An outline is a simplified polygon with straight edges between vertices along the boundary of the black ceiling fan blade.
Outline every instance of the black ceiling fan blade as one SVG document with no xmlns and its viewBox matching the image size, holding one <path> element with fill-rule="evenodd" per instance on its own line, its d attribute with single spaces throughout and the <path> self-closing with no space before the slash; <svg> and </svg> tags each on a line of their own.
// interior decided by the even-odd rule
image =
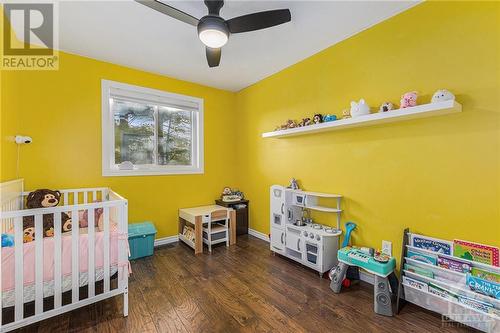
<svg viewBox="0 0 500 333">
<path fill-rule="evenodd" d="M 197 27 L 199 21 L 198 19 L 182 11 L 168 5 L 162 2 L 154 0 L 134 0 L 137 2 L 150 8 L 186 23 Z"/>
<path fill-rule="evenodd" d="M 291 21 L 291 14 L 289 9 L 281 9 L 277 10 L 273 10 L 255 13 L 242 16 L 225 21 L 231 33 L 239 33 L 258 30 L 267 28 L 285 23 Z"/>
<path fill-rule="evenodd" d="M 220 61 L 221 57 L 221 48 L 214 48 L 206 47 L 206 54 L 207 60 L 209 67 L 215 67 L 219 66 Z"/>
</svg>

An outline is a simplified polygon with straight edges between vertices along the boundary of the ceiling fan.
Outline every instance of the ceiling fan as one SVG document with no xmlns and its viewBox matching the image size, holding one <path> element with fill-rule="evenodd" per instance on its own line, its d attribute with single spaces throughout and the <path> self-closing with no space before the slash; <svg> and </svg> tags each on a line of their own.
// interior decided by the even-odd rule
<svg viewBox="0 0 500 333">
<path fill-rule="evenodd" d="M 206 47 L 206 55 L 209 67 L 216 67 L 219 65 L 221 56 L 221 47 L 226 44 L 231 33 L 232 34 L 253 31 L 267 28 L 285 23 L 291 21 L 291 14 L 289 9 L 282 9 L 259 12 L 237 17 L 227 20 L 220 17 L 219 13 L 224 4 L 224 0 L 205 0 L 204 2 L 208 9 L 208 15 L 198 19 L 182 11 L 156 0 L 134 0 L 137 2 L 183 22 L 197 27 L 199 38 Z"/>
</svg>

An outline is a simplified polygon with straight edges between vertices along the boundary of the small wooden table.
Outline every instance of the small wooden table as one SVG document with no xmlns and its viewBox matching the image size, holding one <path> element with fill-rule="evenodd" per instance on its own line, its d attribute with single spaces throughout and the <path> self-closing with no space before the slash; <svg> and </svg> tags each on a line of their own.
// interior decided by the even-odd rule
<svg viewBox="0 0 500 333">
<path fill-rule="evenodd" d="M 179 209 L 179 239 L 186 243 L 188 245 L 194 248 L 196 254 L 203 253 L 203 221 L 211 218 L 211 213 L 215 211 L 222 210 L 229 211 L 230 220 L 229 223 L 229 241 L 230 245 L 236 244 L 236 217 L 234 209 L 229 208 L 217 205 L 210 205 L 206 206 Z M 194 224 L 195 236 L 195 242 L 193 243 L 182 235 L 183 228 L 186 223 Z"/>
</svg>

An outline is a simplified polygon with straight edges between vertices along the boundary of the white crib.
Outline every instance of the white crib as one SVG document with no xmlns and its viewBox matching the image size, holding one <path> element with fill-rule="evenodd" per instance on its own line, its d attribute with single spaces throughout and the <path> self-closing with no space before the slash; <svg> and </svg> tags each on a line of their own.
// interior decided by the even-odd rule
<svg viewBox="0 0 500 333">
<path fill-rule="evenodd" d="M 14 233 L 14 248 L 0 247 L 0 332 L 6 332 L 115 296 L 123 294 L 123 315 L 128 316 L 128 242 L 127 238 L 128 224 L 128 201 L 108 188 L 85 188 L 66 190 L 61 190 L 61 204 L 55 207 L 36 209 L 22 209 L 28 192 L 23 192 L 23 180 L 15 180 L 0 184 L 0 199 L 1 203 L 0 222 L 2 234 L 12 229 Z M 26 286 L 24 274 L 26 247 L 29 243 L 23 244 L 23 216 L 35 216 L 35 238 L 32 246 L 34 261 L 34 284 Z M 10 272 L 2 271 L 2 259 L 7 260 L 7 253 L 14 262 L 14 288 L 4 292 L 2 285 L 3 275 Z M 44 262 L 44 248 L 49 245 L 44 242 L 49 242 L 54 252 L 49 254 L 53 259 L 53 280 L 44 281 Z M 54 218 L 54 238 L 44 238 L 36 236 L 43 234 L 43 215 L 51 213 Z M 61 230 L 61 212 L 71 213 L 73 224 L 72 231 L 63 234 Z M 71 253 L 70 274 L 63 275 L 62 262 L 70 263 L 62 259 L 63 245 L 67 245 L 69 240 L 70 246 L 65 251 Z M 95 225 L 94 210 L 103 208 L 103 230 L 99 230 Z M 88 210 L 88 226 L 85 230 L 79 228 L 79 211 Z M 34 303 L 34 314 L 29 316 L 24 311 L 26 302 Z M 7 308 L 13 315 L 13 321 L 8 322 L 1 316 Z M 96 280 L 102 281 L 102 293 L 96 292 Z M 87 298 L 80 297 L 80 288 L 87 288 Z M 44 302 L 48 297 L 54 305 L 44 309 Z M 78 263 L 83 251 L 88 263 Z M 63 304 L 63 292 L 67 296 L 71 292 L 71 299 Z M 8 292 L 13 296 L 11 304 L 5 300 Z M 96 260 L 104 263 L 97 273 Z M 117 276 L 117 283 L 110 284 L 112 275 Z M 110 253 L 114 254 L 117 262 L 111 263 Z M 86 265 L 87 271 L 81 273 L 81 265 Z M 80 245 L 85 240 L 86 250 Z M 96 258 L 96 252 L 103 254 Z M 35 291 L 28 296 L 28 291 Z"/>
</svg>

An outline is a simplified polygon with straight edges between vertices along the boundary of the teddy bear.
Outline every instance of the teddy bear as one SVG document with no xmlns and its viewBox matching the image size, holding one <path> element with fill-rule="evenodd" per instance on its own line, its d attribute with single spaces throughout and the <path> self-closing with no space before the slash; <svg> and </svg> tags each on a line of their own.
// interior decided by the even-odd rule
<svg viewBox="0 0 500 333">
<path fill-rule="evenodd" d="M 379 111 L 380 113 L 385 112 L 392 110 L 393 110 L 393 104 L 390 102 L 386 102 L 384 103 L 380 106 Z"/>
<path fill-rule="evenodd" d="M 54 207 L 60 203 L 61 192 L 47 189 L 40 189 L 30 193 L 27 197 L 26 202 L 26 206 L 28 209 L 32 209 Z M 25 216 L 23 219 L 23 242 L 29 242 L 35 239 L 35 220 L 34 216 Z M 43 233 L 44 237 L 52 237 L 54 234 L 54 218 L 53 214 L 43 214 Z"/>
<path fill-rule="evenodd" d="M 445 89 L 441 89 L 441 90 L 436 91 L 432 97 L 431 102 L 431 103 L 444 102 L 442 101 L 454 100 L 455 98 L 454 94 L 449 91 Z"/>
<path fill-rule="evenodd" d="M 313 122 L 314 124 L 318 124 L 323 122 L 323 118 L 322 114 L 315 114 L 313 117 Z"/>
<path fill-rule="evenodd" d="M 358 103 L 353 101 L 351 103 L 351 109 L 350 113 L 351 117 L 356 117 L 370 114 L 370 108 L 366 103 L 364 99 L 360 99 Z"/>
<path fill-rule="evenodd" d="M 401 104 L 400 108 L 402 108 L 413 107 L 417 105 L 417 101 L 418 93 L 415 91 L 411 91 L 413 92 L 408 92 L 403 95 L 402 95 L 400 103 Z"/>
<path fill-rule="evenodd" d="M 294 120 L 290 120 L 290 118 L 287 122 L 286 127 L 287 125 L 287 129 L 294 128 L 296 128 L 298 125 L 296 121 Z"/>
<path fill-rule="evenodd" d="M 300 127 L 308 126 L 311 125 L 311 120 L 308 116 L 307 118 L 303 118 L 303 120 L 297 125 Z"/>
<path fill-rule="evenodd" d="M 63 212 L 61 218 L 61 225 L 62 233 L 71 231 L 72 229 L 72 218 L 67 214 Z"/>
</svg>

